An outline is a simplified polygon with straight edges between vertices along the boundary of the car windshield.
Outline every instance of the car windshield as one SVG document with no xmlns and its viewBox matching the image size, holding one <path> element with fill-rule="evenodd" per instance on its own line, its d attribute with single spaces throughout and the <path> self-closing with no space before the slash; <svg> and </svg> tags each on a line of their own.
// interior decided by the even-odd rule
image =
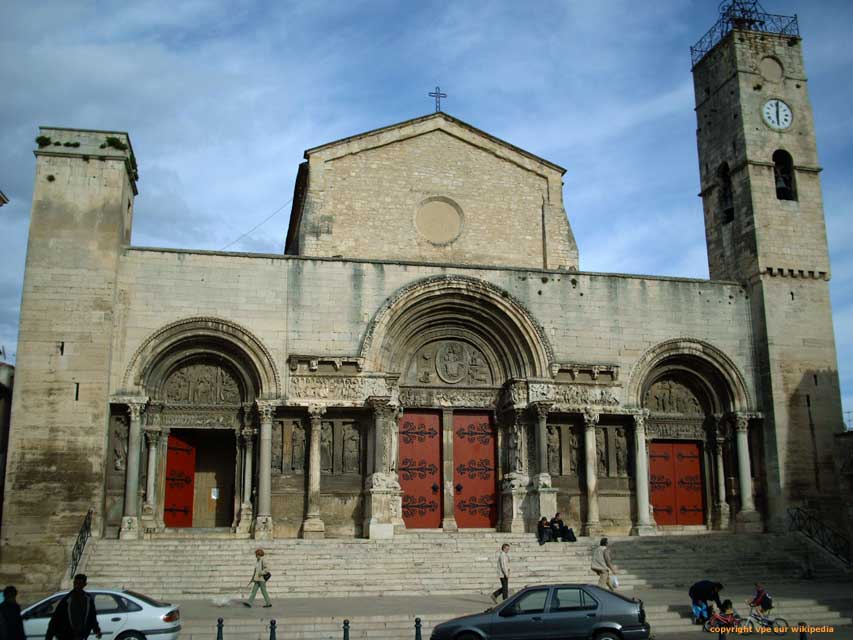
<svg viewBox="0 0 853 640">
<path fill-rule="evenodd" d="M 148 596 L 129 590 L 124 590 L 123 593 L 131 596 L 141 601 L 150 606 L 159 608 L 163 608 L 171 606 L 169 603 L 164 603 L 156 600 Z"/>
</svg>

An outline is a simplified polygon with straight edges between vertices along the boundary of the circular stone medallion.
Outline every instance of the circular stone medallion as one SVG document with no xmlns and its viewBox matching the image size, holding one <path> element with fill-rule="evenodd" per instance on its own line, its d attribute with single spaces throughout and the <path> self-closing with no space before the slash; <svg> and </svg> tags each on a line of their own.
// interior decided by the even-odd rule
<svg viewBox="0 0 853 640">
<path fill-rule="evenodd" d="M 459 236 L 462 230 L 463 217 L 461 209 L 457 204 L 448 198 L 437 197 L 428 199 L 421 204 L 415 215 L 414 221 L 416 229 L 423 238 L 433 244 L 442 245 L 451 243 Z"/>
<path fill-rule="evenodd" d="M 764 57 L 759 64 L 759 72 L 764 79 L 770 82 L 779 83 L 783 78 L 783 69 L 778 60 L 772 57 Z"/>
</svg>

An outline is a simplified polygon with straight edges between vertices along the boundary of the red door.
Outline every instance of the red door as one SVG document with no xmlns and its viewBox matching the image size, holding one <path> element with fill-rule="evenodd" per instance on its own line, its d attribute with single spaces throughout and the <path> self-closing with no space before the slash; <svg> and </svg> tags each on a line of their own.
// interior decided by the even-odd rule
<svg viewBox="0 0 853 640">
<path fill-rule="evenodd" d="M 489 413 L 454 413 L 453 418 L 454 498 L 454 512 L 457 525 L 461 528 L 490 528 L 496 526 L 497 518 L 496 435 Z"/>
<path fill-rule="evenodd" d="M 694 442 L 652 442 L 649 447 L 650 467 L 650 490 L 655 519 L 657 525 L 700 525 L 704 523 L 704 491 L 701 467 L 701 456 L 699 444 Z"/>
<path fill-rule="evenodd" d="M 675 473 L 672 447 L 672 443 L 667 443 L 654 441 L 649 444 L 650 494 L 655 520 L 658 525 L 677 525 L 677 514 L 674 477 Z"/>
<path fill-rule="evenodd" d="M 704 521 L 704 496 L 701 467 L 701 457 L 699 444 L 694 442 L 673 443 L 674 460 L 676 483 L 676 503 L 678 511 L 678 525 L 702 525 Z"/>
<path fill-rule="evenodd" d="M 164 522 L 167 527 L 191 527 L 193 518 L 195 460 L 195 446 L 185 439 L 171 432 L 168 439 L 168 445 L 166 467 L 166 482 L 165 495 Z"/>
<path fill-rule="evenodd" d="M 440 528 L 442 519 L 441 496 L 441 432 L 440 413 L 431 412 L 406 412 L 401 417 L 399 423 L 399 455 L 398 470 L 400 486 L 403 492 L 402 503 L 403 519 L 407 528 Z"/>
</svg>

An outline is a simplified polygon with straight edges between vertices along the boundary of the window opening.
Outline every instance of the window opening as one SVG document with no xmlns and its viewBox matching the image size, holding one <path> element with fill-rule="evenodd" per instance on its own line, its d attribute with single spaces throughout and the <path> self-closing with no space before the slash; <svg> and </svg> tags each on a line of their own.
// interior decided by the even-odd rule
<svg viewBox="0 0 853 640">
<path fill-rule="evenodd" d="M 792 157 L 785 151 L 781 150 L 777 150 L 772 157 L 774 165 L 774 176 L 777 199 L 782 200 L 797 200 L 796 193 L 793 169 L 793 164 Z"/>
<path fill-rule="evenodd" d="M 719 189 L 719 204 L 721 219 L 724 224 L 732 222 L 734 218 L 733 195 L 731 177 L 729 167 L 727 163 L 723 163 L 718 170 L 717 174 Z"/>
</svg>

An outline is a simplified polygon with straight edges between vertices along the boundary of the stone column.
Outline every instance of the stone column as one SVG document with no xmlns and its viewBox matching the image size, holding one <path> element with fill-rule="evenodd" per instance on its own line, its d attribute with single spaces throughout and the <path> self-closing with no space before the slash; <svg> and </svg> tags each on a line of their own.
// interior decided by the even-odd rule
<svg viewBox="0 0 853 640">
<path fill-rule="evenodd" d="M 442 529 L 446 531 L 458 531 L 458 526 L 455 519 L 455 501 L 454 462 L 453 413 L 452 409 L 444 409 L 442 413 L 442 473 L 444 489 L 443 496 L 443 506 Z"/>
<path fill-rule="evenodd" d="M 552 488 L 552 482 L 548 467 L 547 444 L 547 418 L 552 404 L 547 402 L 536 402 L 531 405 L 535 419 L 535 425 L 536 465 L 537 473 L 533 481 L 537 504 L 537 520 L 542 517 L 553 518 L 557 510 L 557 490 Z"/>
<path fill-rule="evenodd" d="M 130 421 L 124 501 L 124 511 L 120 533 L 120 539 L 138 539 L 140 535 L 139 516 L 139 498 L 140 462 L 142 441 L 142 418 L 146 405 L 145 401 L 127 403 L 130 416 Z"/>
<path fill-rule="evenodd" d="M 597 462 L 596 439 L 596 430 L 599 420 L 599 414 L 591 410 L 586 410 L 583 415 L 584 421 L 585 481 L 586 486 L 587 508 L 586 520 L 582 525 L 582 535 L 591 536 L 601 535 L 602 531 L 599 519 L 599 510 L 597 484 Z"/>
<path fill-rule="evenodd" d="M 763 530 L 760 514 L 755 510 L 749 454 L 748 434 L 749 416 L 738 412 L 735 416 L 736 445 L 737 453 L 740 508 L 736 518 L 736 530 L 756 532 Z"/>
<path fill-rule="evenodd" d="M 504 532 L 521 533 L 526 532 L 525 514 L 530 510 L 526 508 L 525 502 L 529 500 L 528 495 L 529 476 L 526 472 L 524 458 L 524 445 L 526 434 L 522 410 L 513 409 L 505 413 L 502 420 L 505 425 L 506 433 L 505 437 L 507 458 L 507 472 L 501 486 L 502 500 L 501 527 Z"/>
<path fill-rule="evenodd" d="M 252 505 L 252 486 L 253 474 L 254 436 L 256 431 L 251 425 L 243 428 L 241 433 L 243 442 L 243 463 L 242 502 L 240 510 L 240 519 L 237 530 L 238 533 L 247 534 L 251 533 L 253 512 Z"/>
<path fill-rule="evenodd" d="M 325 538 L 325 532 L 324 522 L 321 517 L 321 468 L 320 449 L 322 422 L 322 417 L 326 411 L 326 407 L 316 406 L 309 407 L 310 429 L 308 471 L 308 494 L 306 518 L 303 523 L 303 538 Z"/>
<path fill-rule="evenodd" d="M 258 477 L 258 508 L 255 520 L 254 535 L 255 539 L 273 539 L 273 521 L 271 513 L 271 486 L 272 464 L 272 428 L 276 407 L 275 403 L 267 401 L 256 401 L 260 422 L 259 462 Z"/>
<path fill-rule="evenodd" d="M 373 454 L 372 472 L 367 478 L 365 483 L 363 535 L 371 539 L 383 539 L 392 538 L 396 527 L 403 527 L 402 514 L 402 494 L 396 473 L 397 463 L 397 423 L 399 408 L 391 403 L 389 397 L 370 397 L 366 403 L 373 409 L 374 422 L 372 427 L 373 445 L 369 449 Z"/>
<path fill-rule="evenodd" d="M 715 485 L 714 490 L 714 529 L 723 530 L 728 528 L 730 521 L 730 510 L 726 498 L 724 456 L 726 440 L 726 418 L 719 416 L 715 416 L 717 426 L 712 451 L 714 458 Z"/>
<path fill-rule="evenodd" d="M 143 515 L 148 518 L 153 518 L 156 506 L 157 455 L 158 444 L 161 435 L 159 430 L 150 429 L 146 429 L 144 433 L 148 447 L 148 456 L 147 465 L 145 502 L 143 506 Z"/>
<path fill-rule="evenodd" d="M 637 520 L 631 531 L 631 535 L 641 536 L 646 535 L 653 535 L 657 533 L 656 527 L 652 522 L 650 511 L 649 490 L 649 469 L 648 452 L 646 444 L 646 422 L 648 415 L 648 410 L 643 410 L 634 414 L 634 440 L 635 478 Z"/>
</svg>

